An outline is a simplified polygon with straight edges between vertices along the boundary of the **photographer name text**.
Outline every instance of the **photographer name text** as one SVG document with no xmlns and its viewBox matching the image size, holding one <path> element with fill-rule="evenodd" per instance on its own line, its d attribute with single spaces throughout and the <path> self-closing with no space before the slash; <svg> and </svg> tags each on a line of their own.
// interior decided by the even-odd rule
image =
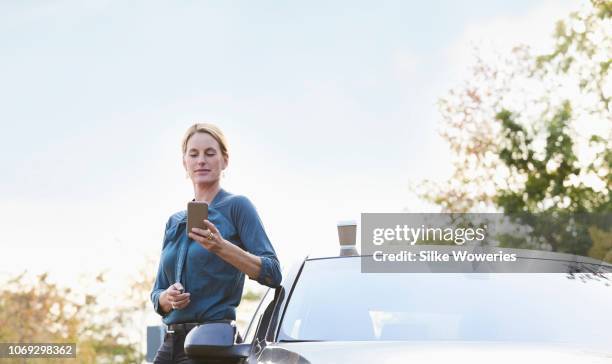
<svg viewBox="0 0 612 364">
<path fill-rule="evenodd" d="M 385 253 L 381 251 L 375 251 L 373 255 L 373 260 L 379 262 L 448 262 L 452 261 L 457 262 L 514 262 L 518 259 L 515 253 L 504 253 L 500 251 L 497 253 L 472 253 L 465 251 L 453 251 L 450 253 L 444 253 L 434 250 L 427 250 L 416 252 L 404 250 L 396 253 Z"/>
</svg>

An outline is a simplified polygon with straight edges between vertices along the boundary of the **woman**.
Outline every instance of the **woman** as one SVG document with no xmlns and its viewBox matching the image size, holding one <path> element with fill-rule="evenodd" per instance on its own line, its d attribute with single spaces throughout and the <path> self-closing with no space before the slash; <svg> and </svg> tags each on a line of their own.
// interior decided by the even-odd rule
<svg viewBox="0 0 612 364">
<path fill-rule="evenodd" d="M 193 363 L 186 356 L 183 349 L 185 336 L 197 323 L 223 319 L 235 319 L 235 311 L 241 299 L 245 274 L 262 284 L 271 287 L 279 287 L 281 279 L 280 266 L 274 250 L 267 236 L 254 206 L 246 197 L 232 194 L 222 189 L 220 185 L 221 174 L 228 164 L 229 158 L 227 142 L 220 129 L 210 124 L 195 124 L 187 130 L 182 143 L 183 165 L 194 186 L 194 201 L 206 201 L 209 205 L 208 220 L 204 220 L 205 228 L 186 232 L 186 211 L 179 212 L 171 216 L 166 225 L 165 234 L 158 272 L 151 296 L 154 308 L 163 317 L 163 321 L 168 327 L 168 331 L 153 363 Z M 180 283 L 175 281 L 175 268 L 179 243 L 188 241 L 188 248 Z"/>
</svg>

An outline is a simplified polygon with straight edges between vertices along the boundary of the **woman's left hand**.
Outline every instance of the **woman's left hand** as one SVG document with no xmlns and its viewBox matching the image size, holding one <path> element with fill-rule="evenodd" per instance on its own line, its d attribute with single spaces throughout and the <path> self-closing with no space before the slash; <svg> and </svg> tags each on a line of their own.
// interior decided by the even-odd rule
<svg viewBox="0 0 612 364">
<path fill-rule="evenodd" d="M 193 228 L 191 232 L 189 232 L 189 237 L 200 244 L 201 246 L 210 251 L 215 253 L 221 249 L 225 245 L 225 241 L 214 224 L 207 220 L 203 220 L 205 225 L 208 229 Z"/>
</svg>

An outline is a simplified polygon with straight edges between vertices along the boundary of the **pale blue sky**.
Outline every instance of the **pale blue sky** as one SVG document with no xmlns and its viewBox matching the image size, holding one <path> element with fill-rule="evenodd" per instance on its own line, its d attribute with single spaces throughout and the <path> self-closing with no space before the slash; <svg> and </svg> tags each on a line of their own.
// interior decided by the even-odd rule
<svg viewBox="0 0 612 364">
<path fill-rule="evenodd" d="M 121 278 L 131 275 L 145 256 L 158 257 L 165 220 L 173 212 L 183 208 L 192 191 L 180 164 L 179 146 L 183 131 L 194 121 L 214 121 L 227 133 L 232 154 L 224 188 L 250 197 L 257 206 L 281 259 L 286 263 L 311 249 L 336 244 L 335 221 L 358 218 L 361 212 L 423 211 L 430 208 L 410 193 L 408 185 L 426 178 L 442 180 L 448 174 L 450 153 L 436 133 L 439 123 L 435 100 L 465 76 L 472 43 L 484 40 L 501 49 L 517 43 L 547 43 L 555 20 L 575 6 L 573 1 L 447 1 L 226 2 L 168 1 L 7 1 L 0 3 L 0 148 L 3 252 L 0 258 L 0 272 L 47 271 L 62 279 L 107 268 Z M 38 223 L 24 217 L 38 216 Z"/>
</svg>

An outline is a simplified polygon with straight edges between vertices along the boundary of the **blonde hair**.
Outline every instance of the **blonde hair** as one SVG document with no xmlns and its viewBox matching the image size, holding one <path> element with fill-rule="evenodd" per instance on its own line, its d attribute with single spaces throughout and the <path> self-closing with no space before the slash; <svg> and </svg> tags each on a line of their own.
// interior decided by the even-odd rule
<svg viewBox="0 0 612 364">
<path fill-rule="evenodd" d="M 187 129 L 182 141 L 182 152 L 184 156 L 187 150 L 187 144 L 190 138 L 196 133 L 206 133 L 212 136 L 218 143 L 220 147 L 222 155 L 226 160 L 229 158 L 229 154 L 227 141 L 223 133 L 216 125 L 208 123 L 196 123 Z"/>
</svg>

